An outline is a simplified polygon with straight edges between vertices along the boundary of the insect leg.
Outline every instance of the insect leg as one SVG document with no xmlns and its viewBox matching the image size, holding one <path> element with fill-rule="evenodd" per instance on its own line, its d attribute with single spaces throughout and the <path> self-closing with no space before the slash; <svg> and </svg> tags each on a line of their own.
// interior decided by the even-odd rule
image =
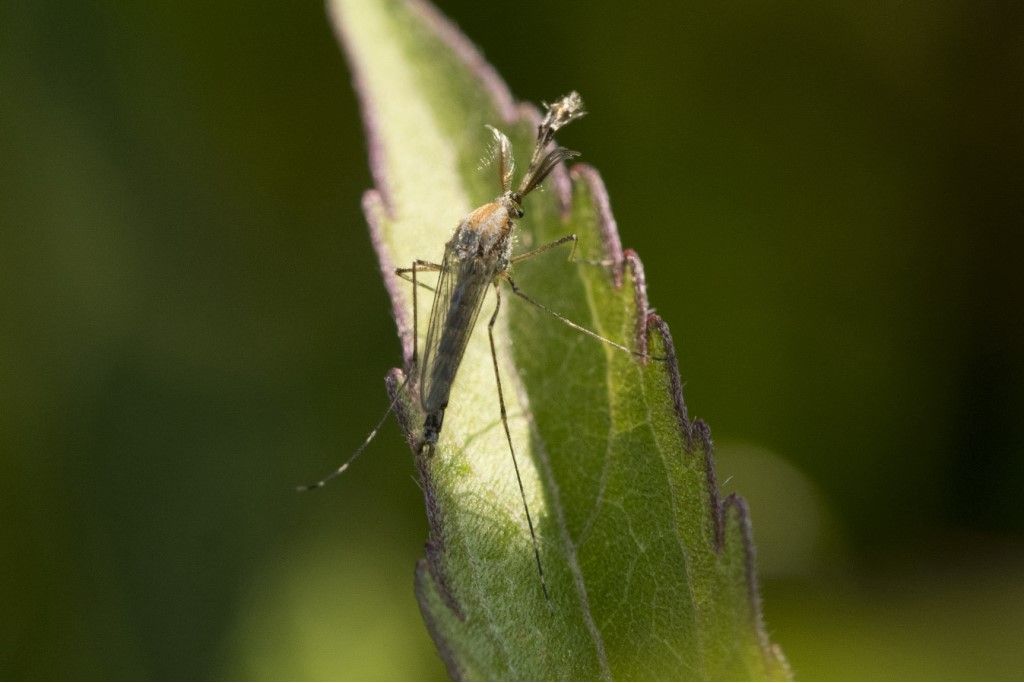
<svg viewBox="0 0 1024 683">
<path fill-rule="evenodd" d="M 406 376 L 396 392 L 384 414 L 373 429 L 362 443 L 344 463 L 328 475 L 319 481 L 311 484 L 299 486 L 296 489 L 301 492 L 308 491 L 321 488 L 325 486 L 327 482 L 343 473 L 363 452 L 370 443 L 375 437 L 388 417 L 394 409 L 412 375 L 411 374 Z"/>
<path fill-rule="evenodd" d="M 501 304 L 500 289 L 495 281 L 496 307 L 488 325 L 488 333 L 493 364 L 498 392 L 501 419 L 508 443 L 522 500 L 528 523 L 539 577 L 545 600 L 551 603 L 540 557 L 539 547 L 527 502 L 508 423 L 506 407 L 504 401 L 493 330 Z"/>
<path fill-rule="evenodd" d="M 395 274 L 413 284 L 413 356 L 411 374 L 415 374 L 418 366 L 418 286 L 421 286 L 432 292 L 436 291 L 431 287 L 417 281 L 417 272 L 433 272 L 442 270 L 442 265 L 418 259 L 416 259 L 410 268 L 401 268 L 394 270 Z"/>
<path fill-rule="evenodd" d="M 610 259 L 598 260 L 577 260 L 576 255 L 578 243 L 578 238 L 576 234 L 570 234 L 532 250 L 515 256 L 511 259 L 512 265 L 532 258 L 571 241 L 573 243 L 571 252 L 568 258 L 568 262 L 607 267 L 614 265 L 614 261 Z"/>
<path fill-rule="evenodd" d="M 412 267 L 412 279 L 413 287 L 412 291 L 413 299 L 413 335 L 412 339 L 413 351 L 412 365 L 410 371 L 410 375 L 415 375 L 418 371 L 418 349 L 419 345 L 418 336 L 418 306 L 417 269 L 418 263 L 414 261 Z"/>
<path fill-rule="evenodd" d="M 629 348 L 576 323 L 533 299 L 527 295 L 517 286 L 512 278 L 507 273 L 503 275 L 508 282 L 514 294 L 536 307 L 551 315 L 570 327 L 574 329 L 620 350 L 639 358 L 647 358 L 647 354 Z M 663 360 L 660 357 L 655 360 Z"/>
<path fill-rule="evenodd" d="M 576 234 L 570 234 L 549 243 L 543 245 L 535 249 L 513 257 L 510 261 L 514 264 L 534 257 L 571 241 L 572 243 L 572 249 L 568 261 L 575 261 L 575 254 L 578 242 L 578 238 Z"/>
<path fill-rule="evenodd" d="M 408 282 L 415 283 L 414 279 L 411 274 L 415 271 L 422 272 L 432 272 L 441 270 L 441 265 L 421 260 L 416 260 L 413 267 L 395 269 L 394 273 Z M 434 288 L 424 283 L 418 283 L 418 286 L 425 288 L 429 291 L 434 292 Z"/>
</svg>

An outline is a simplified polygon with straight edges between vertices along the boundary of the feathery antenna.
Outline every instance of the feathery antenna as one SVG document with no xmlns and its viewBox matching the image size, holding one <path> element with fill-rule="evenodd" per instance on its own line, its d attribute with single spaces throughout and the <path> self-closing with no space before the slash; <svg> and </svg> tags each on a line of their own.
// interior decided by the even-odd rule
<svg viewBox="0 0 1024 683">
<path fill-rule="evenodd" d="M 578 157 L 580 153 L 558 146 L 551 150 L 547 149 L 558 130 L 586 114 L 582 100 L 575 90 L 551 104 L 545 103 L 546 113 L 538 127 L 537 138 L 529 166 L 521 182 L 516 194 L 523 197 L 536 188 L 559 163 Z"/>
</svg>

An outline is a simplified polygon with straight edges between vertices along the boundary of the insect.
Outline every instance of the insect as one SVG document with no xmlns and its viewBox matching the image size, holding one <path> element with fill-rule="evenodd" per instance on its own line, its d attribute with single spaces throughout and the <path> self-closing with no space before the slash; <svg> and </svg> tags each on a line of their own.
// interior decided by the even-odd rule
<svg viewBox="0 0 1024 683">
<path fill-rule="evenodd" d="M 512 255 L 515 221 L 524 216 L 523 199 L 537 188 L 560 163 L 577 157 L 578 153 L 554 144 L 554 135 L 560 128 L 586 115 L 579 93 L 572 92 L 549 106 L 538 127 L 536 140 L 529 165 L 516 189 L 512 189 L 515 166 L 511 143 L 506 135 L 492 126 L 501 194 L 492 201 L 477 208 L 462 219 L 445 248 L 441 263 L 416 259 L 410 267 L 397 269 L 396 274 L 412 282 L 414 335 L 417 340 L 418 287 L 425 286 L 417 277 L 421 272 L 439 273 L 421 359 L 414 346 L 412 371 L 406 377 L 381 420 L 350 458 L 325 478 L 300 490 L 320 489 L 330 480 L 344 472 L 374 438 L 412 378 L 416 377 L 420 404 L 425 416 L 417 451 L 431 457 L 441 432 L 453 384 L 482 306 L 488 287 L 494 287 L 497 302 L 487 327 L 498 395 L 501 419 L 513 463 L 533 546 L 538 574 L 545 599 L 549 598 L 534 525 L 527 502 L 508 422 L 494 338 L 494 328 L 501 305 L 500 282 L 505 281 L 515 295 L 577 330 L 623 351 L 638 356 L 643 355 L 575 323 L 526 295 L 516 284 L 510 273 L 512 265 L 568 243 L 573 245 L 569 260 L 574 260 L 577 235 L 571 234 L 522 254 Z"/>
</svg>

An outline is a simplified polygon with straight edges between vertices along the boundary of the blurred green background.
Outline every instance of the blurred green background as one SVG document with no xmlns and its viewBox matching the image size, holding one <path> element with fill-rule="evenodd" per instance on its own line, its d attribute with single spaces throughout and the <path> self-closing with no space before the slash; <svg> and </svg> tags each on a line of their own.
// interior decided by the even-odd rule
<svg viewBox="0 0 1024 683">
<path fill-rule="evenodd" d="M 409 454 L 393 424 L 346 479 L 315 495 L 297 496 L 291 486 L 322 474 L 355 446 L 385 406 L 382 378 L 400 350 L 359 207 L 360 193 L 371 185 L 355 96 L 320 2 L 52 2 L 0 3 L 0 580 L 0 676 L 7 678 L 391 678 L 444 676 L 412 599 L 412 570 L 426 533 Z M 643 256 L 653 301 L 677 338 L 691 412 L 709 420 L 719 445 L 719 480 L 751 499 L 769 628 L 801 678 L 1019 678 L 1024 675 L 1024 341 L 1021 230 L 1024 225 L 1024 7 L 1018 2 L 820 2 L 483 3 L 464 0 L 438 3 L 483 50 L 520 98 L 536 101 L 578 88 L 593 112 L 569 140 L 605 177 L 625 243 Z"/>
</svg>

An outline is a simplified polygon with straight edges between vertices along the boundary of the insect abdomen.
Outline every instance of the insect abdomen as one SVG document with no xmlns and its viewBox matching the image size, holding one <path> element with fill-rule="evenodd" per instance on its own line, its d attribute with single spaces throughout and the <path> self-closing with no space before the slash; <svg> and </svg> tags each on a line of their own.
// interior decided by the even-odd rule
<svg viewBox="0 0 1024 683">
<path fill-rule="evenodd" d="M 484 295 L 494 276 L 494 269 L 480 259 L 472 257 L 462 260 L 458 259 L 449 247 L 446 252 L 430 321 L 421 378 L 421 405 L 426 413 L 431 414 L 444 409 L 447 405 L 451 388 L 482 305 Z"/>
</svg>

